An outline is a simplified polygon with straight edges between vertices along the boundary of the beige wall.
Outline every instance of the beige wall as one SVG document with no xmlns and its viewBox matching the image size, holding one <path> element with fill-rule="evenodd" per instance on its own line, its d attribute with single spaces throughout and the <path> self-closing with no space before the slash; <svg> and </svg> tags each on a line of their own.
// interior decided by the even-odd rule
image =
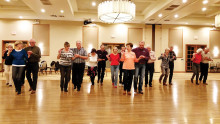
<svg viewBox="0 0 220 124">
<path fill-rule="evenodd" d="M 164 49 L 168 47 L 168 38 L 169 28 L 183 28 L 183 58 L 179 58 L 175 63 L 175 71 L 185 71 L 185 44 L 209 44 L 209 31 L 212 27 L 196 26 L 189 26 L 167 25 L 156 25 L 156 42 L 155 44 L 156 48 L 155 50 L 157 57 L 164 51 Z M 57 52 L 60 48 L 62 48 L 65 41 L 69 41 L 71 46 L 71 47 L 75 47 L 75 40 L 82 40 L 82 30 L 83 22 L 58 21 L 51 21 L 41 20 L 39 24 L 50 24 L 50 47 L 48 47 L 50 50 L 50 56 L 43 56 L 41 60 L 46 60 L 49 64 L 52 60 L 56 60 Z M 149 45 L 151 46 L 152 38 L 152 25 L 136 24 L 110 24 L 96 23 L 99 28 L 99 36 L 98 38 L 99 42 L 98 47 L 103 42 L 124 43 L 128 42 L 127 41 L 128 28 L 143 28 L 143 38 L 146 42 L 146 46 Z M 6 20 L 0 19 L 0 40 L 29 40 L 32 36 L 32 24 L 34 24 L 34 20 Z M 156 61 L 155 66 L 155 71 L 158 72 L 160 71 L 160 61 Z M 16 35 L 12 35 L 11 32 L 16 32 Z M 199 39 L 195 40 L 195 35 Z M 2 49 L 2 46 L 0 46 L 0 49 Z"/>
</svg>

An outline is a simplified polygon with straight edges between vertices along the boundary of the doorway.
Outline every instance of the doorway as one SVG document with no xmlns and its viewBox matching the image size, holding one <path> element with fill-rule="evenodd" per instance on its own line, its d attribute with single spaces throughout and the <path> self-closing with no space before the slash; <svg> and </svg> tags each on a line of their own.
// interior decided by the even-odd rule
<svg viewBox="0 0 220 124">
<path fill-rule="evenodd" d="M 203 49 L 208 45 L 193 45 L 187 44 L 186 47 L 186 57 L 185 61 L 186 59 L 185 66 L 185 71 L 188 72 L 192 72 L 192 63 L 191 58 L 193 57 L 193 53 L 195 53 L 197 49 L 202 48 Z"/>
</svg>

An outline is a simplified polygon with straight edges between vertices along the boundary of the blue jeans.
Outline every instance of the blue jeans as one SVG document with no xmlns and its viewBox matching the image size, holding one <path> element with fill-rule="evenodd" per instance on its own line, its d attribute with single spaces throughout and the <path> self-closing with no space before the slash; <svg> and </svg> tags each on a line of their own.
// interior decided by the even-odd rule
<svg viewBox="0 0 220 124">
<path fill-rule="evenodd" d="M 141 64 L 137 63 L 135 64 L 135 68 L 134 83 L 134 90 L 137 90 L 138 77 L 139 75 L 139 84 L 138 89 L 140 93 L 142 91 L 143 79 L 145 76 L 145 71 L 146 65 L 145 64 Z"/>
<path fill-rule="evenodd" d="M 114 86 L 117 86 L 118 77 L 119 65 L 112 65 L 111 68 L 111 75 L 112 83 L 114 83 Z"/>
</svg>

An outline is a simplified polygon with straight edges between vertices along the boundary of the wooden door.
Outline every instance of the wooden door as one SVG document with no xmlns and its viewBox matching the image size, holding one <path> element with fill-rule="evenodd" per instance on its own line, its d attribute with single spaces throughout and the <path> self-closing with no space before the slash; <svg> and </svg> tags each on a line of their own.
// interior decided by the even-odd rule
<svg viewBox="0 0 220 124">
<path fill-rule="evenodd" d="M 193 57 L 193 53 L 196 53 L 196 50 L 200 48 L 204 49 L 207 45 L 186 45 L 186 57 L 185 61 L 186 59 L 185 66 L 185 71 L 188 72 L 192 72 L 192 63 L 191 58 Z"/>
</svg>

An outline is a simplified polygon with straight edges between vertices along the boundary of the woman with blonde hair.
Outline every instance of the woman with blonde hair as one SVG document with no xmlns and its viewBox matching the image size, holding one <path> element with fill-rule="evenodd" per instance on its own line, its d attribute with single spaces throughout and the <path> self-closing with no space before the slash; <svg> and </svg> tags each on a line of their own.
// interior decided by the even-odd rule
<svg viewBox="0 0 220 124">
<path fill-rule="evenodd" d="M 118 48 L 116 47 L 113 48 L 113 53 L 112 53 L 108 56 L 107 57 L 108 59 L 111 63 L 111 73 L 112 85 L 116 88 L 117 88 L 118 74 L 119 68 L 120 56 L 118 52 Z"/>
<path fill-rule="evenodd" d="M 159 82 L 160 84 L 163 78 L 163 85 L 166 86 L 168 85 L 166 84 L 169 72 L 169 60 L 170 62 L 169 51 L 171 49 L 167 48 L 165 50 L 165 53 L 162 53 L 160 57 L 159 56 L 158 60 L 162 60 L 161 64 L 161 68 L 162 74 L 161 73 L 159 80 Z"/>
<path fill-rule="evenodd" d="M 15 44 L 15 49 L 11 50 L 9 50 L 7 56 L 9 56 L 12 61 L 12 76 L 14 83 L 16 89 L 17 95 L 21 94 L 22 78 L 22 76 L 25 70 L 26 62 L 30 56 L 28 56 L 26 51 L 23 48 L 22 50 L 23 46 L 23 42 L 21 41 L 16 41 Z"/>
<path fill-rule="evenodd" d="M 12 77 L 12 58 L 11 60 L 9 56 L 7 56 L 8 52 L 13 50 L 13 46 L 9 44 L 8 44 L 7 48 L 7 52 L 6 50 L 4 54 L 2 57 L 2 59 L 5 59 L 5 63 L 4 68 L 6 80 L 6 86 L 7 84 L 10 88 L 11 87 L 13 82 Z"/>
<path fill-rule="evenodd" d="M 193 83 L 193 80 L 196 75 L 196 85 L 199 85 L 198 81 L 199 77 L 200 67 L 200 63 L 202 60 L 202 55 L 200 54 L 204 51 L 200 48 L 195 52 L 197 53 L 194 53 L 192 59 L 191 60 L 193 63 L 192 70 L 193 68 L 193 74 L 191 79 L 191 83 Z"/>
</svg>

